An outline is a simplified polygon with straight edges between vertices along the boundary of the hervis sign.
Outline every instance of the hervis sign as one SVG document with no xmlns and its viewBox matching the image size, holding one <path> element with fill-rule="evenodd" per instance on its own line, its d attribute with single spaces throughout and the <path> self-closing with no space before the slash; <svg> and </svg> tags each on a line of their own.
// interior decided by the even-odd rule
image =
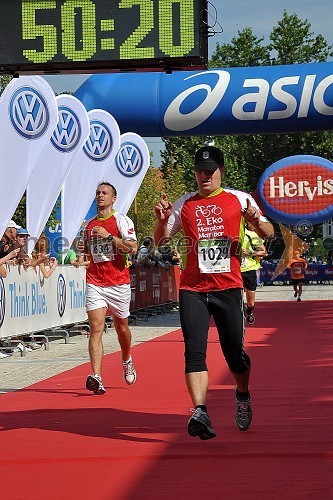
<svg viewBox="0 0 333 500">
<path fill-rule="evenodd" d="M 312 224 L 318 224 L 333 217 L 333 163 L 323 158 L 310 155 L 297 155 L 288 157 L 278 161 L 265 170 L 258 183 L 257 191 L 260 199 L 260 203 L 265 214 L 273 219 L 285 224 L 296 225 L 304 219 Z"/>
</svg>

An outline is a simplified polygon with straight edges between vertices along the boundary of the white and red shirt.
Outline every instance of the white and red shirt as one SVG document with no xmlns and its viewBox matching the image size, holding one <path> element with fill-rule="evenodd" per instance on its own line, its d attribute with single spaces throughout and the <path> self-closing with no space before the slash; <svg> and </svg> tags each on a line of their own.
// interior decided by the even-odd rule
<svg viewBox="0 0 333 500">
<path fill-rule="evenodd" d="M 89 254 L 91 259 L 86 275 L 86 280 L 88 284 L 92 284 L 104 287 L 126 284 L 130 284 L 130 278 L 127 258 L 126 254 L 117 251 L 111 242 L 104 238 L 97 238 L 92 235 L 92 227 L 99 226 L 105 228 L 107 232 L 118 238 L 137 241 L 133 222 L 130 218 L 116 211 L 114 211 L 108 218 L 100 218 L 96 217 L 89 220 L 84 230 L 84 238 L 89 250 Z"/>
<path fill-rule="evenodd" d="M 243 288 L 243 284 L 240 270 L 241 246 L 244 235 L 244 220 L 241 212 L 247 207 L 247 200 L 260 211 L 259 207 L 253 198 L 247 193 L 227 188 L 221 189 L 206 198 L 197 192 L 185 194 L 174 203 L 173 211 L 168 221 L 168 229 L 170 236 L 174 236 L 179 230 L 183 229 L 184 239 L 180 241 L 180 251 L 183 256 L 183 270 L 181 274 L 180 288 L 202 292 L 215 291 L 233 288 Z M 266 217 L 260 216 L 261 221 L 267 221 Z"/>
</svg>

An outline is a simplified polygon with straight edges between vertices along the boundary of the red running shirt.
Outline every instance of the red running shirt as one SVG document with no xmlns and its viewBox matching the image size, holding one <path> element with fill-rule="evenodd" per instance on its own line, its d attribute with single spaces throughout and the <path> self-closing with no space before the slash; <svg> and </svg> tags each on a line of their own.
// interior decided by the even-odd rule
<svg viewBox="0 0 333 500">
<path fill-rule="evenodd" d="M 104 287 L 126 284 L 130 283 L 130 278 L 126 255 L 116 252 L 113 245 L 105 239 L 100 239 L 92 238 L 92 228 L 95 226 L 100 226 L 106 229 L 106 231 L 116 237 L 121 238 L 128 239 L 136 241 L 136 237 L 134 225 L 131 219 L 126 216 L 115 211 L 114 213 L 107 218 L 103 219 L 96 217 L 87 222 L 84 232 L 84 238 L 89 248 L 90 262 L 86 275 L 86 283 Z"/>
<path fill-rule="evenodd" d="M 240 270 L 241 242 L 244 236 L 244 220 L 241 211 L 247 207 L 247 200 L 260 211 L 259 207 L 252 197 L 247 193 L 231 189 L 220 189 L 217 193 L 207 197 L 203 197 L 197 192 L 185 194 L 174 203 L 173 210 L 168 222 L 169 235 L 174 236 L 179 230 L 183 229 L 185 238 L 180 240 L 180 249 L 183 259 L 183 268 L 180 281 L 180 288 L 201 292 L 217 291 L 232 288 L 243 288 L 243 284 Z M 263 222 L 268 220 L 261 215 L 260 217 Z"/>
</svg>

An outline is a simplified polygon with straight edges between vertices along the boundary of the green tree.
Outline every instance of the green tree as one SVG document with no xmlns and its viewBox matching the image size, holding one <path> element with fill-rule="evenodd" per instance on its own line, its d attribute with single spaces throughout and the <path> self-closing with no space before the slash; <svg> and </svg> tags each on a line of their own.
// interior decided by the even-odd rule
<svg viewBox="0 0 333 500">
<path fill-rule="evenodd" d="M 193 165 L 194 154 L 198 148 L 204 144 L 205 138 L 195 136 L 183 138 L 181 137 L 163 138 L 165 149 L 162 153 L 162 161 L 161 170 L 163 174 L 163 178 L 168 179 L 172 174 L 172 169 L 177 169 L 178 177 L 181 187 L 179 193 L 170 194 L 170 183 L 166 187 L 169 199 L 172 201 L 184 192 L 192 192 L 195 188 L 195 183 Z M 175 186 L 171 186 L 171 188 L 175 188 Z"/>
<path fill-rule="evenodd" d="M 2 75 L 4 76 L 0 76 L 0 94 L 1 96 L 3 92 L 6 87 L 10 81 L 11 81 L 12 77 L 8 75 Z"/>
<path fill-rule="evenodd" d="M 135 223 L 139 243 L 146 236 L 150 236 L 155 222 L 154 207 L 158 202 L 165 189 L 165 184 L 161 173 L 159 169 L 150 166 L 137 193 L 136 199 L 132 204 L 129 210 L 128 215 Z"/>
<path fill-rule="evenodd" d="M 268 46 L 263 46 L 264 37 L 259 38 L 254 35 L 251 28 L 248 27 L 243 30 L 238 32 L 238 36 L 233 37 L 230 44 L 221 44 L 217 43 L 215 52 L 213 54 L 209 63 L 209 67 L 242 67 L 253 66 L 270 65 L 270 54 Z"/>
<path fill-rule="evenodd" d="M 272 30 L 270 37 L 271 43 L 267 46 L 271 52 L 276 53 L 276 56 L 272 56 L 271 61 L 274 64 L 281 64 L 285 65 L 298 63 L 325 62 L 332 53 L 332 46 L 329 46 L 327 42 L 322 35 L 315 36 L 311 29 L 311 23 L 307 20 L 302 20 L 295 14 L 290 15 L 284 10 L 283 17 Z"/>
</svg>

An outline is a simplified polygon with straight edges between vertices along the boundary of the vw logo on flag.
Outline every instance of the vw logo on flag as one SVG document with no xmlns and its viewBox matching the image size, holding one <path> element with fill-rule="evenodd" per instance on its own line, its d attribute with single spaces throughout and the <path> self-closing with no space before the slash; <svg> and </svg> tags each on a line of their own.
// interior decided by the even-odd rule
<svg viewBox="0 0 333 500">
<path fill-rule="evenodd" d="M 37 139 L 43 135 L 47 129 L 49 124 L 49 110 L 46 102 L 43 96 L 35 89 L 27 85 L 16 90 L 10 100 L 9 107 L 9 114 L 11 123 L 18 134 L 27 139 Z"/>
<path fill-rule="evenodd" d="M 0 276 L 0 327 L 2 326 L 5 316 L 5 298 L 6 296 L 5 291 L 5 287 L 3 279 Z"/>
<path fill-rule="evenodd" d="M 66 153 L 71 152 L 77 145 L 81 137 L 81 127 L 80 122 L 77 116 L 71 108 L 64 106 L 59 106 L 58 112 L 59 120 L 57 125 L 52 135 L 51 141 L 55 148 L 61 152 Z"/>
<path fill-rule="evenodd" d="M 121 146 L 116 156 L 115 161 L 118 170 L 123 176 L 128 177 L 134 177 L 140 172 L 143 165 L 143 158 L 140 150 L 136 144 L 129 142 L 124 142 Z"/>
<path fill-rule="evenodd" d="M 64 276 L 61 274 L 59 274 L 57 286 L 57 301 L 59 316 L 62 317 L 65 311 L 66 305 L 66 285 Z"/>
<path fill-rule="evenodd" d="M 113 141 L 112 140 L 112 135 L 110 131 L 106 125 L 102 122 L 97 120 L 92 120 L 90 123 L 90 135 L 83 148 L 84 151 L 87 156 L 94 161 L 102 161 L 106 159 L 110 154 L 112 150 Z"/>
</svg>

